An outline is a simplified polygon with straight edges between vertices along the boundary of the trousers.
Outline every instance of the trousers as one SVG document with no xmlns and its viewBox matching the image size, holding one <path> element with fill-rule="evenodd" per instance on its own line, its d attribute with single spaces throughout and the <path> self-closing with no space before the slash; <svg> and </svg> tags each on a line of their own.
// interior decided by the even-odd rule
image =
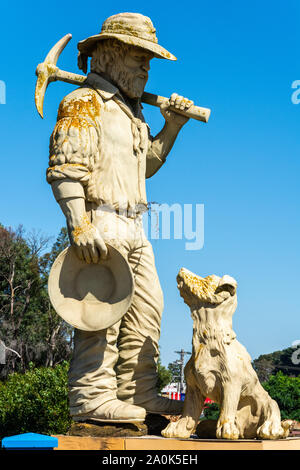
<svg viewBox="0 0 300 470">
<path fill-rule="evenodd" d="M 135 288 L 131 305 L 120 321 L 105 330 L 94 332 L 88 332 L 75 329 L 74 338 L 74 349 L 69 372 L 69 399 L 71 416 L 78 415 L 93 411 L 100 405 L 114 397 L 129 403 L 146 407 L 157 394 L 156 386 L 157 378 L 157 363 L 159 355 L 159 349 L 158 344 L 160 336 L 161 319 L 163 308 L 163 295 L 156 269 L 153 251 L 151 244 L 146 237 L 144 232 L 141 215 L 132 218 L 99 208 L 92 211 L 92 222 L 98 229 L 104 240 L 119 250 L 127 260 L 132 270 Z"/>
</svg>

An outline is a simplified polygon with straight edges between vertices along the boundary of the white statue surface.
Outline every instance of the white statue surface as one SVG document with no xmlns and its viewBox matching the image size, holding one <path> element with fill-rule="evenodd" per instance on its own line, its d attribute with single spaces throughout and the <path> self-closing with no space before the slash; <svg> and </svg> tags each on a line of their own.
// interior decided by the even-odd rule
<svg viewBox="0 0 300 470">
<path fill-rule="evenodd" d="M 132 422 L 144 421 L 146 413 L 169 414 L 181 414 L 183 403 L 158 396 L 156 388 L 157 376 L 158 345 L 163 307 L 163 296 L 155 265 L 152 247 L 145 235 L 142 224 L 142 215 L 147 209 L 145 181 L 156 173 L 164 163 L 182 126 L 188 121 L 188 117 L 178 114 L 175 110 L 187 111 L 193 106 L 193 102 L 174 93 L 160 108 L 166 124 L 156 137 L 152 137 L 142 113 L 141 99 L 148 77 L 151 61 L 154 57 L 176 60 L 174 56 L 158 45 L 154 27 L 149 18 L 137 13 L 121 13 L 108 18 L 103 24 L 101 33 L 79 43 L 79 65 L 86 73 L 88 56 L 91 56 L 90 72 L 82 85 L 64 98 L 59 106 L 57 122 L 50 141 L 50 157 L 47 179 L 66 219 L 71 244 L 79 259 L 88 264 L 96 264 L 107 257 L 107 243 L 118 249 L 129 263 L 134 277 L 134 292 L 130 307 L 120 321 L 105 329 L 94 331 L 75 330 L 74 350 L 69 373 L 69 395 L 71 416 L 77 421 Z M 46 68 L 49 73 L 55 69 L 47 63 Z"/>
<path fill-rule="evenodd" d="M 36 106 L 42 117 L 45 88 L 51 81 L 62 80 L 79 86 L 62 100 L 50 142 L 50 155 L 47 180 L 66 219 L 71 247 L 57 257 L 50 274 L 49 295 L 58 313 L 75 327 L 74 348 L 69 374 L 69 394 L 70 412 L 74 421 L 84 422 L 125 423 L 144 422 L 147 413 L 183 416 L 177 421 L 173 421 L 161 432 L 164 437 L 188 438 L 195 431 L 206 396 L 220 404 L 220 415 L 216 427 L 216 437 L 228 439 L 249 438 L 277 439 L 288 436 L 290 422 L 281 422 L 279 407 L 260 384 L 246 349 L 237 341 L 232 326 L 232 316 L 237 306 L 236 281 L 229 276 L 209 276 L 204 279 L 182 268 L 177 277 L 180 293 L 191 311 L 194 324 L 192 356 L 185 369 L 187 391 L 185 403 L 157 395 L 157 376 L 158 346 L 163 308 L 163 295 L 156 269 L 152 247 L 144 232 L 141 216 L 148 210 L 145 180 L 155 175 L 164 164 L 179 132 L 190 117 L 207 123 L 211 110 L 194 106 L 194 102 L 173 92 L 169 99 L 145 92 L 151 61 L 155 58 L 176 60 L 175 56 L 158 44 L 155 28 L 149 18 L 137 13 L 121 13 L 104 20 L 101 32 L 78 43 L 78 65 L 86 74 L 90 57 L 90 72 L 85 76 L 60 70 L 56 65 L 59 55 L 72 36 L 67 34 L 52 48 L 44 62 L 37 67 Z M 154 138 L 143 117 L 141 101 L 159 107 L 165 121 L 162 129 Z"/>
<path fill-rule="evenodd" d="M 187 385 L 187 389 L 182 417 L 176 422 L 172 422 L 161 432 L 164 437 L 188 438 L 196 429 L 204 404 L 204 400 L 208 397 L 220 405 L 220 414 L 216 426 L 215 438 L 234 439 L 277 439 L 289 436 L 291 421 L 281 421 L 280 411 L 277 404 L 269 395 L 260 383 L 251 363 L 251 358 L 244 346 L 237 341 L 236 336 L 232 328 L 232 318 L 237 306 L 237 281 L 228 275 L 221 277 L 213 275 L 202 278 L 182 267 L 177 277 L 177 281 L 180 294 L 190 309 L 193 322 L 192 355 L 185 368 L 185 377 Z"/>
</svg>

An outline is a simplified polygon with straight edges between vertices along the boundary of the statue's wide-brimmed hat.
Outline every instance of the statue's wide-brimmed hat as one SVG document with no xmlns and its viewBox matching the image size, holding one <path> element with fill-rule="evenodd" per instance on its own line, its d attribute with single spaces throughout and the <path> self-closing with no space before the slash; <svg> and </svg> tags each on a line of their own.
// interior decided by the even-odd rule
<svg viewBox="0 0 300 470">
<path fill-rule="evenodd" d="M 86 331 L 96 331 L 108 328 L 119 321 L 129 308 L 134 291 L 134 281 L 131 269 L 127 261 L 119 251 L 107 243 L 108 257 L 97 264 L 88 264 L 78 258 L 73 247 L 66 248 L 56 259 L 51 269 L 48 282 L 48 291 L 51 302 L 58 315 L 74 327 Z"/>
<path fill-rule="evenodd" d="M 142 48 L 153 53 L 155 57 L 173 60 L 177 60 L 175 56 L 159 45 L 156 35 L 156 31 L 149 17 L 136 13 L 121 13 L 112 16 L 105 20 L 100 33 L 90 37 L 78 43 L 79 52 L 90 57 L 97 42 L 106 39 L 114 38 L 124 43 Z"/>
</svg>

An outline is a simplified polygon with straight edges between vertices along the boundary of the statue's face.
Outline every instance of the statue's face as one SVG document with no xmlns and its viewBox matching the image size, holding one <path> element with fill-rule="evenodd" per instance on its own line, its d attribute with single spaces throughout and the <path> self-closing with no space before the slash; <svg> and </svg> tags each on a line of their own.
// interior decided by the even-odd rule
<svg viewBox="0 0 300 470">
<path fill-rule="evenodd" d="M 116 40 L 108 40 L 103 42 L 99 42 L 93 53 L 91 64 L 91 70 L 97 73 L 103 73 L 110 78 L 122 92 L 130 98 L 141 98 L 148 78 L 148 72 L 150 68 L 150 60 L 154 57 L 153 53 L 138 47 L 125 44 Z"/>
<path fill-rule="evenodd" d="M 150 68 L 150 61 L 153 57 L 153 54 L 147 51 L 137 47 L 132 46 L 128 50 L 123 60 L 123 70 L 127 76 L 128 80 L 125 80 L 127 89 L 124 89 L 124 83 L 121 84 L 124 92 L 131 98 L 140 98 L 142 95 L 146 84 L 148 79 L 148 72 Z"/>
</svg>

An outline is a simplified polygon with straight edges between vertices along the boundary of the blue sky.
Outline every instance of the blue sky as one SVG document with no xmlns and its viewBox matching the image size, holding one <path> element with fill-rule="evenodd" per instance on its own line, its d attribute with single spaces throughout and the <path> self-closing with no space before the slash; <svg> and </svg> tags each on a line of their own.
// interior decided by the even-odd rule
<svg viewBox="0 0 300 470">
<path fill-rule="evenodd" d="M 300 238 L 299 201 L 300 141 L 299 136 L 300 106 L 292 103 L 292 81 L 300 79 L 299 44 L 300 5 L 298 1 L 260 1 L 242 2 L 237 0 L 187 1 L 183 3 L 151 1 L 147 7 L 136 1 L 101 2 L 92 0 L 86 5 L 76 0 L 42 2 L 35 1 L 7 3 L 1 6 L 1 54 L 0 79 L 6 83 L 6 104 L 0 104 L 1 137 L 1 168 L 2 174 L 0 223 L 14 227 L 21 223 L 29 230 L 34 228 L 55 238 L 65 221 L 45 179 L 48 157 L 49 137 L 55 124 L 57 107 L 63 96 L 73 89 L 72 85 L 56 83 L 50 85 L 45 96 L 43 121 L 37 114 L 34 104 L 35 69 L 53 45 L 66 33 L 72 33 L 73 38 L 60 57 L 58 64 L 62 69 L 77 72 L 77 42 L 100 31 L 102 22 L 110 15 L 124 11 L 140 12 L 150 17 L 156 27 L 159 43 L 179 58 L 177 62 L 153 59 L 146 91 L 168 96 L 174 91 L 193 99 L 196 104 L 211 108 L 212 112 L 208 125 L 190 120 L 183 129 L 165 165 L 147 184 L 148 200 L 162 203 L 205 204 L 205 245 L 200 251 L 186 251 L 185 240 L 153 240 L 157 268 L 164 293 L 165 303 L 160 344 L 162 361 L 166 365 L 179 357 L 173 352 L 182 348 L 191 351 L 192 324 L 189 311 L 177 291 L 176 276 L 182 265 L 202 276 L 229 274 L 238 280 L 238 305 L 233 323 L 237 336 L 253 357 L 287 347 L 300 338 L 299 317 L 299 242 Z M 158 110 L 145 105 L 144 113 L 154 135 L 164 123 Z"/>
</svg>

